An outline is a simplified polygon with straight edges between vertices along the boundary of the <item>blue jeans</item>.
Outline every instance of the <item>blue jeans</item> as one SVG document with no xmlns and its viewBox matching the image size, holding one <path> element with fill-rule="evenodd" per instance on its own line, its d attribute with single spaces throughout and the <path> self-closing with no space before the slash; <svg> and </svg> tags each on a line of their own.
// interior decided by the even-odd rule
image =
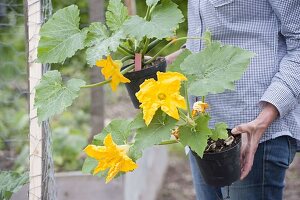
<svg viewBox="0 0 300 200">
<path fill-rule="evenodd" d="M 202 177 L 194 157 L 191 153 L 189 155 L 194 184 L 196 192 L 197 200 L 219 200 L 227 197 L 228 189 L 229 191 L 230 200 L 281 200 L 283 195 L 285 173 L 295 156 L 297 145 L 296 139 L 292 138 L 289 136 L 280 136 L 280 137 L 260 143 L 256 152 L 252 169 L 246 178 L 242 181 L 236 181 L 231 186 L 222 188 L 213 187 L 206 184 Z"/>
</svg>

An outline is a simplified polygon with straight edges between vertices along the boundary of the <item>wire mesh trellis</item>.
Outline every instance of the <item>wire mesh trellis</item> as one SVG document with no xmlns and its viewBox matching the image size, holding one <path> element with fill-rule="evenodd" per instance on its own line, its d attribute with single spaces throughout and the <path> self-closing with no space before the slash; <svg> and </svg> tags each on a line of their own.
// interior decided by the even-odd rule
<svg viewBox="0 0 300 200">
<path fill-rule="evenodd" d="M 0 5 L 0 95 L 0 170 L 21 172 L 28 171 L 29 165 L 28 161 L 29 149 L 29 141 L 28 136 L 29 132 L 29 128 L 28 107 L 30 93 L 28 87 L 28 74 L 26 58 L 27 55 L 31 56 L 32 52 L 27 53 L 25 47 L 27 42 L 26 37 L 26 32 L 31 27 L 26 27 L 25 24 L 29 26 L 34 25 L 39 25 L 47 20 L 52 13 L 52 6 L 50 0 L 33 1 L 13 0 L 1 0 Z M 50 200 L 56 199 L 56 194 L 54 184 L 54 170 L 51 152 L 51 131 L 48 122 L 44 122 L 42 126 L 43 128 L 43 138 L 42 143 L 43 149 L 42 170 L 43 168 L 42 181 L 42 190 L 41 199 Z M 41 17 L 39 23 L 25 20 L 30 18 L 26 14 L 32 15 L 38 13 Z M 25 12 L 26 5 L 31 6 L 35 4 L 40 4 L 40 10 Z M 51 67 L 48 65 L 42 65 L 42 72 L 46 71 Z M 29 43 L 34 38 L 27 38 Z M 38 37 L 36 34 L 34 37 Z"/>
</svg>

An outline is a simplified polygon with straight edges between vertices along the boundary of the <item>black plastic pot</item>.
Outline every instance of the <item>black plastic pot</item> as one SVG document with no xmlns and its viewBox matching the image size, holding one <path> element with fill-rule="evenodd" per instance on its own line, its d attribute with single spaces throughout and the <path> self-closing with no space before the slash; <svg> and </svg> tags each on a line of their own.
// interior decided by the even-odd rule
<svg viewBox="0 0 300 200">
<path fill-rule="evenodd" d="M 160 59 L 155 62 L 158 63 L 154 65 L 147 68 L 143 69 L 139 71 L 129 72 L 123 75 L 131 81 L 130 83 L 126 83 L 125 85 L 131 100 L 133 104 L 136 109 L 139 109 L 140 102 L 138 100 L 135 95 L 139 90 L 140 89 L 139 86 L 147 79 L 153 78 L 156 80 L 157 80 L 157 76 L 156 74 L 158 71 L 163 72 L 167 71 L 166 70 L 166 65 L 167 67 L 166 60 L 163 58 L 158 58 Z M 126 68 L 125 66 L 123 69 Z"/>
<path fill-rule="evenodd" d="M 240 178 L 240 170 L 241 172 L 239 156 L 240 158 L 240 152 L 241 140 L 239 135 L 238 139 L 238 143 L 234 146 L 226 151 L 213 153 L 204 153 L 203 158 L 200 158 L 196 153 L 192 151 L 193 155 L 196 157 L 197 163 L 200 169 L 200 171 L 203 177 L 205 182 L 209 185 L 219 187 L 227 186 L 232 184 L 232 183 Z"/>
</svg>

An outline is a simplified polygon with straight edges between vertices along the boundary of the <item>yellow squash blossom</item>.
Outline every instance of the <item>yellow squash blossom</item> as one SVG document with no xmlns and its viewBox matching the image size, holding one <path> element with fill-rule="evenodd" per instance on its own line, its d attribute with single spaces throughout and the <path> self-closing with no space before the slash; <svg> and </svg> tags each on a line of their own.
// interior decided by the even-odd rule
<svg viewBox="0 0 300 200">
<path fill-rule="evenodd" d="M 104 142 L 104 146 L 88 145 L 84 150 L 85 153 L 90 157 L 95 159 L 99 161 L 98 166 L 95 168 L 93 173 L 94 175 L 101 171 L 105 171 L 106 169 L 110 168 L 108 174 L 106 178 L 106 183 L 107 183 L 113 179 L 119 172 L 126 172 L 131 171 L 137 168 L 137 164 L 128 157 L 126 153 L 127 153 L 129 149 L 129 145 L 116 145 L 113 141 L 111 134 L 109 134 L 105 137 Z"/>
<path fill-rule="evenodd" d="M 180 91 L 181 81 L 188 80 L 185 76 L 177 72 L 167 72 L 165 73 L 161 72 L 157 72 L 157 81 L 153 78 L 145 80 L 140 86 L 140 91 L 136 93 L 136 97 L 141 103 L 140 107 L 143 109 L 143 117 L 147 125 L 149 125 L 155 113 L 159 108 L 170 116 L 178 120 L 179 118 L 178 108 L 187 109 L 186 103 L 184 97 L 180 95 Z"/>
<path fill-rule="evenodd" d="M 193 111 L 193 116 L 194 116 L 199 112 L 204 113 L 205 111 L 209 106 L 207 103 L 200 101 L 198 101 L 193 104 L 193 109 L 192 113 Z"/>
<path fill-rule="evenodd" d="M 114 59 L 113 61 L 110 55 L 105 59 L 97 60 L 96 62 L 96 66 L 98 67 L 102 67 L 101 73 L 104 75 L 106 81 L 107 80 L 110 78 L 111 78 L 111 80 L 110 84 L 113 91 L 115 91 L 116 90 L 119 83 L 126 83 L 130 82 L 130 80 L 123 76 L 120 71 L 122 66 L 122 62 L 118 60 L 114 61 Z"/>
</svg>

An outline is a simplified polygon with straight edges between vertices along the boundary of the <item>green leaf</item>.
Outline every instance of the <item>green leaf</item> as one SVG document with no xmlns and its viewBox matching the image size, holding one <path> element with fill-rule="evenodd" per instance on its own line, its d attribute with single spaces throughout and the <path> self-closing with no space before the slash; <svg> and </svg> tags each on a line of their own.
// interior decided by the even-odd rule
<svg viewBox="0 0 300 200">
<path fill-rule="evenodd" d="M 148 127 L 141 128 L 137 130 L 137 133 L 135 137 L 135 142 L 132 148 L 136 151 L 139 152 L 146 148 L 156 144 L 158 144 L 164 140 L 166 140 L 170 139 L 171 135 L 171 130 L 174 128 L 177 121 L 171 117 L 167 115 L 160 110 L 156 112 L 156 113 Z"/>
<path fill-rule="evenodd" d="M 212 43 L 212 36 L 210 31 L 205 31 L 203 35 L 203 37 L 204 43 L 206 47 L 211 45 Z"/>
<path fill-rule="evenodd" d="M 146 0 L 147 7 L 148 5 L 149 7 L 157 4 L 160 0 Z"/>
<path fill-rule="evenodd" d="M 96 168 L 96 167 L 99 163 L 100 162 L 92 158 L 88 157 L 87 157 L 84 162 L 83 166 L 82 167 L 82 172 L 85 174 L 93 174 L 94 168 Z M 108 169 L 104 171 L 101 171 L 95 175 L 97 176 L 103 178 L 101 177 L 106 177 L 108 173 Z"/>
<path fill-rule="evenodd" d="M 189 81 L 188 91 L 190 95 L 201 96 L 205 96 L 210 93 L 213 94 L 224 92 L 226 89 L 233 90 L 234 88 L 234 81 L 239 80 L 243 74 L 246 70 L 250 62 L 250 60 L 254 55 L 252 52 L 236 47 L 228 45 L 223 46 L 218 42 L 213 42 L 213 43 L 202 51 L 203 52 L 193 54 L 187 57 L 184 61 L 180 66 L 186 76 L 188 77 Z"/>
<path fill-rule="evenodd" d="M 56 12 L 42 27 L 40 31 L 40 36 L 41 36 L 38 47 L 38 61 L 42 63 L 61 63 L 65 61 L 65 59 L 73 56 L 77 50 L 84 48 L 84 42 L 87 33 L 86 29 L 80 30 L 79 25 L 80 18 L 79 17 L 79 10 L 77 6 L 71 5 Z"/>
<path fill-rule="evenodd" d="M 168 66 L 167 70 L 172 72 L 176 72 L 183 73 L 180 67 L 181 64 L 185 59 L 186 58 L 190 55 L 192 54 L 190 50 L 186 49 L 184 50 L 183 50 L 181 54 L 177 56 L 175 60 Z"/>
<path fill-rule="evenodd" d="M 82 172 L 86 174 L 92 174 L 94 170 L 94 168 L 98 165 L 98 161 L 92 158 L 88 157 L 87 157 L 84 162 L 82 168 Z"/>
<path fill-rule="evenodd" d="M 174 32 L 177 28 L 179 23 L 183 22 L 184 20 L 182 12 L 177 8 L 178 6 L 170 0 L 164 0 L 160 5 L 156 6 L 151 15 L 151 20 L 147 21 L 139 16 L 134 16 L 132 17 L 124 23 L 124 30 L 126 33 L 140 41 L 145 35 L 149 38 L 154 38 L 161 39 L 175 35 Z"/>
<path fill-rule="evenodd" d="M 39 84 L 36 88 L 35 104 L 35 108 L 37 108 L 38 121 L 41 122 L 53 116 L 62 112 L 69 106 L 72 104 L 74 99 L 78 97 L 80 88 L 81 86 L 85 85 L 85 81 L 78 79 L 73 79 L 69 80 L 66 84 L 63 83 L 61 75 L 57 70 L 49 71 L 44 74 Z"/>
<path fill-rule="evenodd" d="M 11 198 L 12 194 L 18 191 L 21 187 L 27 183 L 28 183 L 29 177 L 27 172 L 25 173 L 20 174 L 15 172 L 1 171 L 0 172 L 0 199 L 3 200 L 8 200 Z"/>
<path fill-rule="evenodd" d="M 107 8 L 106 17 L 106 22 L 111 31 L 116 31 L 120 29 L 125 21 L 127 20 L 128 16 L 128 11 L 127 9 L 120 0 L 110 0 Z"/>
<path fill-rule="evenodd" d="M 212 130 L 212 135 L 210 136 L 212 140 L 213 139 L 215 141 L 217 141 L 219 139 L 227 139 L 228 137 L 228 133 L 227 129 L 228 127 L 226 123 L 220 122 L 222 123 L 218 123 L 215 125 L 215 129 Z"/>
<path fill-rule="evenodd" d="M 92 46 L 103 40 L 108 38 L 110 35 L 110 34 L 106 26 L 103 24 L 99 22 L 94 22 L 93 24 L 92 22 L 88 29 L 87 37 L 85 41 L 85 46 L 88 47 Z"/>
<path fill-rule="evenodd" d="M 141 112 L 139 113 L 138 113 L 131 123 L 131 126 L 130 124 L 131 129 L 139 129 L 145 127 L 147 127 L 143 118 L 143 113 Z"/>
<path fill-rule="evenodd" d="M 140 158 L 142 157 L 142 149 L 140 147 L 132 145 L 134 146 L 130 147 L 128 154 L 128 155 L 134 162 Z"/>
<path fill-rule="evenodd" d="M 124 33 L 120 30 L 121 31 L 118 31 L 108 38 L 105 39 L 93 40 L 93 42 L 89 42 L 94 44 L 93 46 L 88 48 L 86 52 L 87 56 L 87 61 L 91 66 L 95 65 L 96 61 L 100 59 L 102 59 L 103 56 L 106 56 L 113 52 L 117 51 L 117 49 L 121 42 L 121 40 L 125 38 L 125 37 Z"/>
<path fill-rule="evenodd" d="M 114 142 L 118 145 L 120 145 L 127 144 L 129 137 L 131 134 L 131 120 L 121 120 L 118 119 L 111 121 L 102 131 L 101 133 L 94 136 L 94 140 L 96 140 L 98 141 L 97 145 L 103 145 L 103 142 L 106 136 L 110 133 L 112 136 Z"/>
<path fill-rule="evenodd" d="M 184 146 L 188 146 L 201 157 L 202 157 L 206 147 L 209 136 L 213 133 L 211 131 L 208 127 L 208 125 L 210 118 L 208 115 L 200 115 L 195 121 L 197 125 L 196 124 L 196 127 L 187 126 L 189 125 L 179 127 L 179 142 L 183 144 Z"/>
</svg>

